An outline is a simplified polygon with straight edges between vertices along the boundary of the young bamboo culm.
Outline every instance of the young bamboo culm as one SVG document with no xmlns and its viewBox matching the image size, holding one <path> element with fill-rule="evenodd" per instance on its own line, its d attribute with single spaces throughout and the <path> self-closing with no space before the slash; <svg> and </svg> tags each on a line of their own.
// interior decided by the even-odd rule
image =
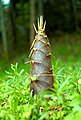
<svg viewBox="0 0 81 120">
<path fill-rule="evenodd" d="M 51 55 L 50 53 L 51 53 L 50 49 L 50 45 L 47 35 L 45 34 L 45 30 L 46 20 L 43 26 L 43 16 L 40 16 L 40 18 L 38 18 L 38 30 L 36 30 L 35 24 L 34 27 L 36 34 L 35 38 L 32 44 L 30 49 L 31 49 L 30 55 L 32 59 L 31 62 L 31 74 L 30 72 L 31 77 L 30 90 L 33 91 L 33 94 L 36 94 L 42 91 L 47 90 L 48 90 L 53 87 L 54 79 L 52 71 Z"/>
</svg>

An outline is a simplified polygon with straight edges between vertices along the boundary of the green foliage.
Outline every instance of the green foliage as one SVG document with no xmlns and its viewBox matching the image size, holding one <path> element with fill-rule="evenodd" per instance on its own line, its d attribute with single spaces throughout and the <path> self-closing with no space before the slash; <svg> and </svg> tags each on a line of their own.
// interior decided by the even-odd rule
<svg viewBox="0 0 81 120">
<path fill-rule="evenodd" d="M 12 72 L 7 72 L 6 70 L 7 76 L 4 81 L 0 84 L 1 91 L 0 92 L 1 92 L 0 97 L 0 112 L 1 110 L 0 114 L 0 118 L 9 119 L 18 119 L 20 118 L 22 113 L 23 113 L 24 115 L 25 109 L 30 109 L 29 105 L 27 104 L 26 106 L 26 104 L 29 100 L 30 99 L 29 90 L 29 77 L 28 79 L 26 74 L 24 74 L 24 69 L 22 69 L 18 72 L 17 66 L 18 64 L 14 65 L 11 65 L 11 68 Z M 22 112 L 21 114 L 20 112 L 22 108 Z"/>
<path fill-rule="evenodd" d="M 73 63 L 74 61 L 76 63 L 81 61 L 81 48 L 80 44 L 81 46 L 80 33 L 76 32 L 78 33 L 73 34 L 75 33 L 71 34 L 67 35 L 69 34 L 64 34 L 59 37 L 54 37 L 54 39 L 51 39 L 52 43 L 51 46 L 52 44 L 52 49 L 57 60 L 58 59 L 62 59 L 62 60 L 67 62 L 68 64 L 68 61 Z"/>
<path fill-rule="evenodd" d="M 54 88 L 51 89 L 51 91 L 47 91 L 34 96 L 33 98 L 32 96 L 32 92 L 31 94 L 29 86 L 30 82 L 30 78 L 29 74 L 25 72 L 25 69 L 21 69 L 20 71 L 18 63 L 14 64 L 16 65 L 11 64 L 11 70 L 7 71 L 6 70 L 6 75 L 3 80 L 0 80 L 0 119 L 3 120 L 36 120 L 34 119 L 41 120 L 45 119 L 48 120 L 74 120 L 72 119 L 79 120 L 81 117 L 81 73 L 80 75 L 81 68 L 81 64 L 78 64 L 78 63 L 75 65 L 68 62 L 68 64 L 64 63 L 61 61 L 57 61 L 53 63 L 54 69 L 54 73 L 55 79 Z"/>
</svg>

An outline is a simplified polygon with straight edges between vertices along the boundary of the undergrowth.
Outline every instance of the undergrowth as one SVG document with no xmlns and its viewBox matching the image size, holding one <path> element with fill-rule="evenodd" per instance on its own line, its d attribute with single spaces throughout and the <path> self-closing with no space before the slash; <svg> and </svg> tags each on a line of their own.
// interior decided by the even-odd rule
<svg viewBox="0 0 81 120">
<path fill-rule="evenodd" d="M 11 70 L 9 71 L 5 71 L 6 73 L 6 75 L 4 79 L 1 79 L 0 77 L 0 120 L 80 120 L 81 118 L 81 64 L 77 63 L 76 64 L 66 63 L 62 63 L 61 61 L 57 61 L 53 63 L 54 71 L 53 70 L 55 78 L 54 87 L 50 90 L 52 91 L 47 91 L 34 96 L 35 97 L 33 97 L 29 87 L 30 83 L 30 75 L 27 73 L 26 73 L 25 69 L 19 69 L 19 67 L 18 63 L 14 64 L 15 65 L 11 64 Z"/>
</svg>

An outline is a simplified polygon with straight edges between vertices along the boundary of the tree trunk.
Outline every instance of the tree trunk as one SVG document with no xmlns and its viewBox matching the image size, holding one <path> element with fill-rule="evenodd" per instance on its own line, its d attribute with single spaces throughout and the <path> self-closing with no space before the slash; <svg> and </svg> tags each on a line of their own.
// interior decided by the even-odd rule
<svg viewBox="0 0 81 120">
<path fill-rule="evenodd" d="M 13 0 L 11 0 L 10 6 L 9 9 L 9 14 L 11 27 L 12 35 L 12 44 L 11 42 L 12 45 L 10 46 L 13 46 L 12 50 L 16 49 L 17 45 L 17 39 L 16 26 L 16 8 L 13 6 L 15 6 L 13 2 Z"/>
<path fill-rule="evenodd" d="M 34 33 L 33 24 L 35 21 L 35 0 L 30 0 L 30 43 L 31 45 L 33 38 L 34 40 Z"/>
<path fill-rule="evenodd" d="M 43 0 L 39 0 L 37 1 L 38 3 L 38 17 L 41 15 L 43 15 Z"/>
<path fill-rule="evenodd" d="M 3 42 L 4 56 L 7 61 L 8 59 L 8 50 L 7 39 L 6 28 L 5 19 L 3 7 L 2 3 L 0 1 L 0 14 L 1 26 L 2 38 Z"/>
<path fill-rule="evenodd" d="M 27 42 L 27 35 L 26 22 L 26 17 L 24 7 L 25 1 L 23 0 L 21 0 L 21 12 L 22 20 L 22 24 L 24 31 L 24 38 Z"/>
<path fill-rule="evenodd" d="M 76 1 L 75 0 L 71 0 L 70 2 L 71 6 L 70 4 L 71 10 L 71 17 L 72 15 L 71 20 L 72 18 L 71 22 L 73 23 L 73 28 L 76 30 L 78 30 L 79 27 L 78 22 L 77 14 Z"/>
</svg>

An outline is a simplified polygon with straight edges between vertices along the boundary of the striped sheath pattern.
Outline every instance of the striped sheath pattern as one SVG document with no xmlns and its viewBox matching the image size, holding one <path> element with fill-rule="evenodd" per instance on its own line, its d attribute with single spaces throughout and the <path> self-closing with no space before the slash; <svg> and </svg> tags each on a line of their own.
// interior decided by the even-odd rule
<svg viewBox="0 0 81 120">
<path fill-rule="evenodd" d="M 50 44 L 47 36 L 44 31 L 45 31 L 45 27 L 46 21 L 43 26 L 43 16 L 39 16 L 41 17 L 38 20 L 38 30 L 37 32 L 36 28 L 34 24 L 34 28 L 36 32 L 37 33 L 33 42 L 31 46 L 31 51 L 30 55 L 32 60 L 31 61 L 31 74 L 30 72 L 31 77 L 30 90 L 33 91 L 33 94 L 36 94 L 42 91 L 47 90 L 48 90 L 53 87 L 54 79 L 54 77 L 52 73 L 52 66 L 51 59 L 50 48 Z"/>
</svg>

